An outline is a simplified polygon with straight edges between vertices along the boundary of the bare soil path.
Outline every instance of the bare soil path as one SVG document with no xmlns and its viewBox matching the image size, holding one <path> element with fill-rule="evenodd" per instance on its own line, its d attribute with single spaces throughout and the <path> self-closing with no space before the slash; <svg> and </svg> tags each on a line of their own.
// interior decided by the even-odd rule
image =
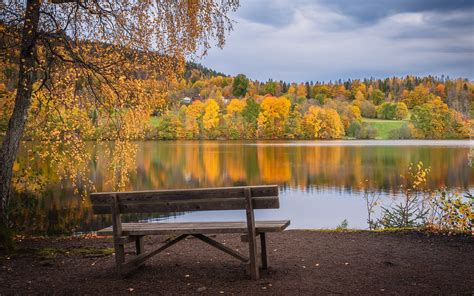
<svg viewBox="0 0 474 296">
<path fill-rule="evenodd" d="M 145 266 L 123 280 L 114 274 L 114 258 L 111 252 L 112 243 L 110 239 L 59 238 L 27 239 L 17 243 L 18 251 L 15 255 L 0 257 L 0 295 L 19 294 L 110 294 L 137 295 L 152 294 L 156 295 L 185 294 L 242 294 L 246 295 L 265 294 L 278 295 L 335 294 L 426 295 L 439 294 L 474 295 L 474 238 L 467 236 L 430 235 L 416 232 L 329 232 L 292 230 L 268 235 L 271 270 L 263 271 L 261 281 L 250 281 L 240 263 L 229 256 L 195 239 L 187 239 L 147 262 Z M 238 235 L 220 235 L 215 238 L 245 253 L 245 248 Z M 146 248 L 163 241 L 164 237 L 146 238 Z"/>
</svg>

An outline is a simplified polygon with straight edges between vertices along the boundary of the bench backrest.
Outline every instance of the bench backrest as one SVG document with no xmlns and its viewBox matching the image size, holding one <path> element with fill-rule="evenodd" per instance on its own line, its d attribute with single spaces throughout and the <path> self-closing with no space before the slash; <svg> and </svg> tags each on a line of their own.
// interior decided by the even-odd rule
<svg viewBox="0 0 474 296">
<path fill-rule="evenodd" d="M 114 206 L 120 214 L 137 213 L 183 212 L 190 211 L 234 210 L 247 209 L 247 195 L 250 195 L 252 202 L 252 209 L 262 209 L 279 208 L 278 189 L 277 185 L 271 185 L 267 186 L 256 186 L 213 188 L 169 190 L 140 191 L 126 192 L 110 192 L 92 193 L 90 196 L 94 214 L 112 214 Z"/>
</svg>

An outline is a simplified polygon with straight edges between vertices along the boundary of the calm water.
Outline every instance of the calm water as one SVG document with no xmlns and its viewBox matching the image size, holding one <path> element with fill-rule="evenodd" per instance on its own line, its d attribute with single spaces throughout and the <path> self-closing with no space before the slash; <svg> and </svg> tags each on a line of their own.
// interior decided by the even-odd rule
<svg viewBox="0 0 474 296">
<path fill-rule="evenodd" d="M 280 186 L 281 209 L 257 211 L 257 219 L 291 219 L 291 228 L 334 228 L 346 218 L 351 228 L 366 228 L 366 211 L 361 192 L 364 186 L 379 191 L 386 205 L 396 199 L 401 181 L 400 175 L 406 173 L 409 164 L 421 161 L 432 168 L 428 184 L 433 190 L 443 186 L 465 190 L 474 189 L 474 168 L 469 165 L 470 151 L 474 146 L 471 141 L 333 141 L 329 142 L 301 141 L 268 142 L 198 141 L 163 142 L 135 142 L 129 149 L 112 152 L 115 148 L 114 143 L 103 144 L 89 143 L 85 163 L 68 160 L 66 155 L 61 162 L 49 163 L 33 157 L 28 160 L 25 147 L 17 167 L 30 165 L 37 179 L 45 184 L 39 195 L 22 199 L 27 209 L 16 212 L 17 225 L 24 229 L 50 232 L 91 231 L 110 224 L 109 218 L 96 216 L 91 213 L 89 200 L 74 193 L 70 178 L 60 178 L 67 171 L 72 172 L 73 178 L 79 179 L 81 173 L 94 184 L 97 191 L 108 191 L 120 188 L 124 190 L 138 190 L 268 184 L 276 184 Z M 227 211 L 223 212 L 198 212 L 149 217 L 133 216 L 130 220 L 166 220 L 170 221 L 229 220 L 243 220 L 245 215 L 243 211 Z"/>
</svg>

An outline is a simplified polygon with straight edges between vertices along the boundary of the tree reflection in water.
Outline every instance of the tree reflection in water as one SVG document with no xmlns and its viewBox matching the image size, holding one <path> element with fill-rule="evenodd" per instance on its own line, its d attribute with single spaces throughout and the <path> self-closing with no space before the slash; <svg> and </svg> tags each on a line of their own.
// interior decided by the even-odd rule
<svg viewBox="0 0 474 296">
<path fill-rule="evenodd" d="M 389 142 L 384 145 L 313 145 L 319 142 L 259 142 L 255 143 L 234 141 L 203 141 L 151 142 L 122 142 L 88 143 L 83 152 L 89 160 L 87 164 L 70 160 L 66 151 L 62 160 L 51 162 L 46 159 L 28 155 L 28 143 L 21 153 L 16 164 L 17 192 L 12 204 L 14 223 L 19 229 L 33 232 L 62 233 L 77 231 L 91 231 L 110 223 L 110 217 L 92 216 L 87 190 L 110 191 L 138 190 L 268 184 L 279 184 L 284 198 L 315 198 L 322 191 L 336 195 L 358 198 L 363 203 L 360 191 L 368 182 L 370 188 L 388 195 L 396 195 L 401 181 L 400 175 L 406 172 L 408 165 L 420 161 L 432 168 L 428 186 L 433 189 L 442 187 L 466 189 L 474 185 L 473 168 L 468 165 L 469 144 L 450 146 L 421 146 L 393 145 Z M 130 216 L 129 220 L 147 219 L 151 216 Z M 152 216 L 165 218 L 170 214 Z M 288 204 L 292 201 L 285 201 L 282 205 Z"/>
</svg>

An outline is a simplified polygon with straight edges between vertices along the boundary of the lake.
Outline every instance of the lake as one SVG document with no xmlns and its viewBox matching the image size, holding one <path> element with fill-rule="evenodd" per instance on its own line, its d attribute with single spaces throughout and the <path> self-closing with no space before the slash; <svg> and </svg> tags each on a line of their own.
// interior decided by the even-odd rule
<svg viewBox="0 0 474 296">
<path fill-rule="evenodd" d="M 470 164 L 470 151 L 474 149 L 472 141 L 356 141 L 347 141 L 172 141 L 166 142 L 156 141 L 136 142 L 121 150 L 113 143 L 87 143 L 82 163 L 65 152 L 60 161 L 44 161 L 30 153 L 27 158 L 30 143 L 23 147 L 15 169 L 20 172 L 22 167 L 30 167 L 29 184 L 41 183 L 40 193 L 35 195 L 22 195 L 20 200 L 25 207 L 14 212 L 13 216 L 16 226 L 27 231 L 40 231 L 49 233 L 86 232 L 110 225 L 110 217 L 92 215 L 89 200 L 74 192 L 74 183 L 80 187 L 90 181 L 97 191 L 162 189 L 271 184 L 276 184 L 280 187 L 281 207 L 276 210 L 258 210 L 256 216 L 261 219 L 291 219 L 291 228 L 334 228 L 346 219 L 350 228 L 367 229 L 367 211 L 362 197 L 364 188 L 377 191 L 381 195 L 384 204 L 389 204 L 398 198 L 401 175 L 406 173 L 410 163 L 422 162 L 431 169 L 427 184 L 432 189 L 446 187 L 451 189 L 470 190 L 474 189 L 474 169 Z M 153 221 L 201 221 L 206 220 L 221 221 L 244 220 L 244 211 L 177 213 L 148 216 L 131 216 L 128 220 Z"/>
</svg>

